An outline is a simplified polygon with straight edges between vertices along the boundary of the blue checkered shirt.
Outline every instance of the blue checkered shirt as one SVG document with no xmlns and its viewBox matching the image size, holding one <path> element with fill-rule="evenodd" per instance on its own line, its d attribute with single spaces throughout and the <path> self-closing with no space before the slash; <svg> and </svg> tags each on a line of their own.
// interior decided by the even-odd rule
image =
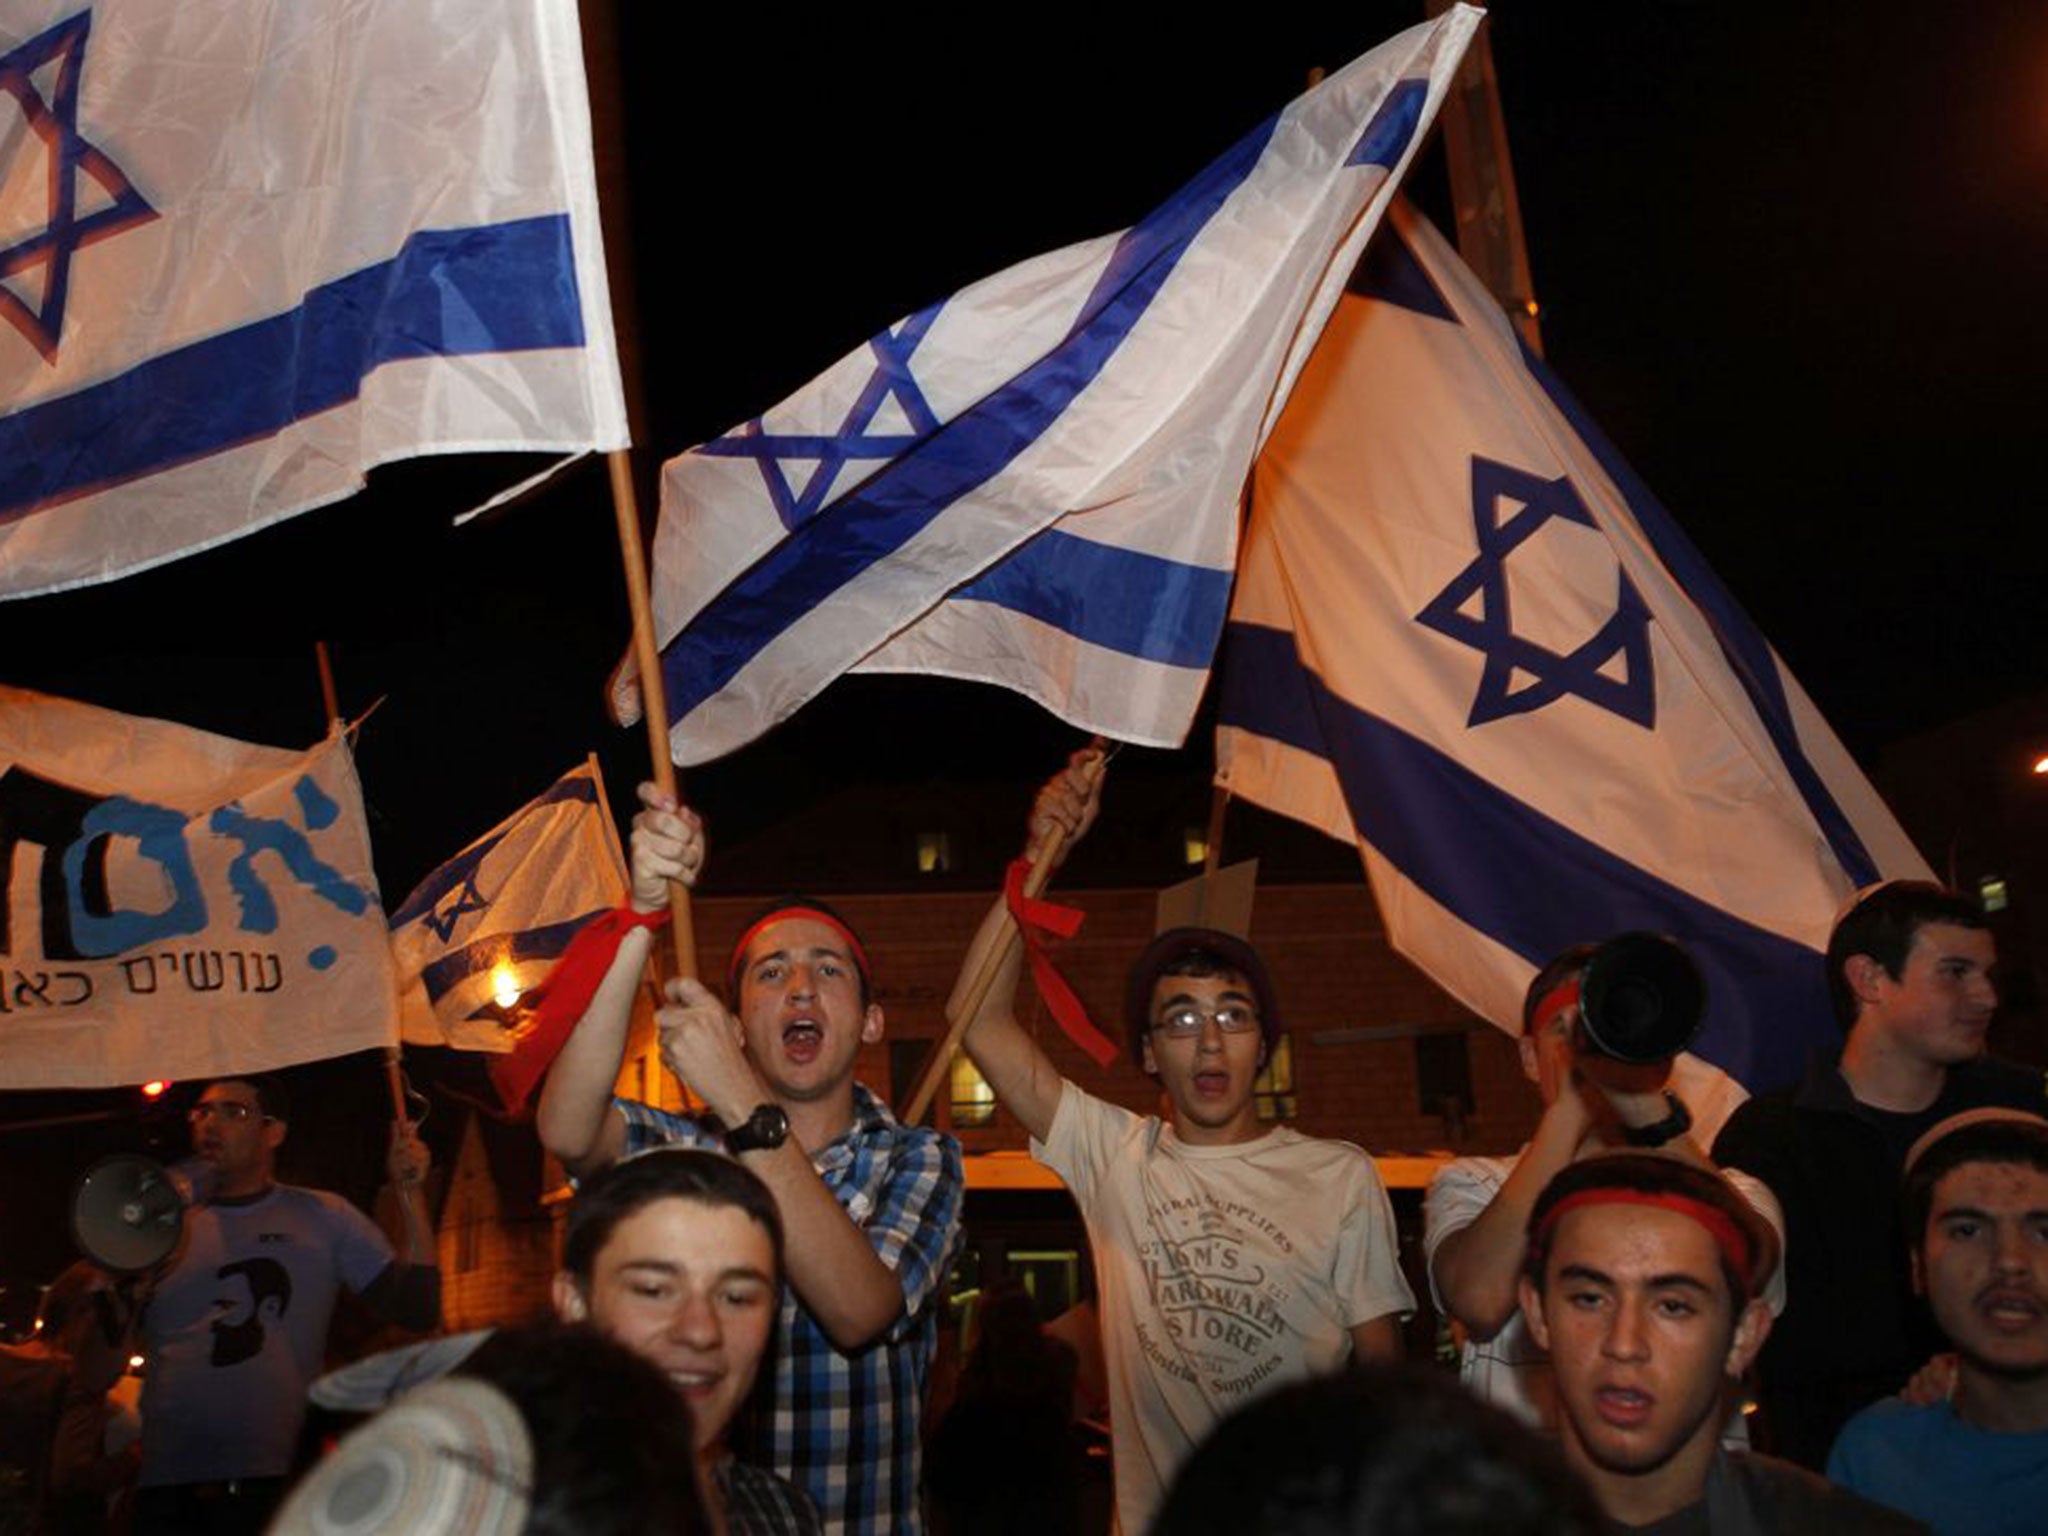
<svg viewBox="0 0 2048 1536">
<path fill-rule="evenodd" d="M 766 1466 L 810 1493 L 828 1531 L 851 1533 L 920 1532 L 920 1420 L 936 1333 L 938 1304 L 958 1234 L 964 1187 L 962 1155 L 955 1139 L 932 1129 L 902 1126 L 871 1092 L 855 1083 L 852 1128 L 812 1155 L 819 1176 L 903 1284 L 904 1315 L 874 1343 L 852 1355 L 839 1351 L 785 1286 L 773 1409 L 734 1427 L 733 1449 L 741 1459 Z M 724 1150 L 717 1123 L 677 1116 L 631 1100 L 616 1100 L 625 1121 L 628 1155 L 669 1143 Z"/>
</svg>

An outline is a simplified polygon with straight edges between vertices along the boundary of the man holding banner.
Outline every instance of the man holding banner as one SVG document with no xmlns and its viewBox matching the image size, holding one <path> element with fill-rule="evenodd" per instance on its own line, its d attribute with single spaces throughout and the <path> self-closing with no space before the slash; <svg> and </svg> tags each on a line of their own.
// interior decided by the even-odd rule
<svg viewBox="0 0 2048 1536">
<path fill-rule="evenodd" d="M 726 976 L 736 1015 L 694 978 L 674 980 L 658 1018 L 665 1061 L 707 1105 L 702 1117 L 677 1116 L 611 1095 L 626 1043 L 631 1005 L 651 945 L 646 917 L 663 920 L 672 880 L 693 881 L 705 856 L 701 822 L 645 784 L 631 839 L 632 895 L 615 952 L 586 1011 L 549 1072 L 536 1123 L 544 1144 L 576 1174 L 663 1143 L 702 1147 L 733 1154 L 770 1188 L 785 1228 L 787 1260 L 774 1412 L 734 1433 L 735 1452 L 807 1490 L 832 1532 L 919 1531 L 920 1420 L 936 1333 L 936 1305 L 958 1232 L 965 1177 L 957 1141 L 927 1128 L 903 1125 L 852 1075 L 859 1047 L 882 1038 L 867 952 L 852 929 L 822 904 L 794 897 L 779 901 L 741 934 Z"/>
<path fill-rule="evenodd" d="M 1263 1390 L 1359 1359 L 1398 1356 L 1398 1323 L 1415 1305 L 1399 1268 L 1393 1213 L 1372 1161 L 1356 1147 L 1261 1125 L 1254 1082 L 1279 1031 L 1278 1001 L 1264 963 L 1248 942 L 1221 931 L 1178 927 L 1156 938 L 1132 968 L 1127 1009 L 1133 1054 L 1159 1082 L 1171 1106 L 1167 1122 L 1100 1101 L 1064 1079 L 1015 1018 L 1016 947 L 964 1035 L 965 1046 L 1001 1101 L 1032 1133 L 1032 1152 L 1066 1182 L 1087 1221 L 1097 1269 L 1113 1423 L 1118 1514 L 1123 1531 L 1144 1531 L 1177 1466 L 1216 1422 Z M 1098 808 L 1099 759 L 1085 752 L 1044 788 L 1033 811 L 1028 858 L 1055 839 L 1062 850 L 1091 826 Z M 948 1013 L 961 1008 L 987 953 L 1008 941 L 1010 911 L 999 901 L 970 950 Z"/>
</svg>

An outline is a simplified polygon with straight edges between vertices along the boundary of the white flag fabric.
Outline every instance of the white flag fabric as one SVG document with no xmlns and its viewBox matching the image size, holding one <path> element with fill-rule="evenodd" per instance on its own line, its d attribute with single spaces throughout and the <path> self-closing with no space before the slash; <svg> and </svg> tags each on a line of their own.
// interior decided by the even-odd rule
<svg viewBox="0 0 2048 1536">
<path fill-rule="evenodd" d="M 1857 886 L 1881 877 L 1928 877 L 1924 863 L 1789 673 L 1679 530 L 1542 364 L 1526 355 L 1490 296 L 1428 223 L 1397 203 L 1328 328 L 1261 460 L 1224 651 L 1217 778 L 1233 792 L 1359 845 L 1393 943 L 1475 1011 L 1512 1031 L 1532 969 L 1569 945 L 1645 928 L 1680 939 L 1707 972 L 1711 1002 L 1698 1052 L 1754 1089 L 1795 1079 L 1810 1048 L 1838 1041 L 1820 959 L 1835 910 Z"/>
<path fill-rule="evenodd" d="M 97 0 L 14 0 L 0 17 L 0 115 L 24 119 L 0 147 L 0 597 L 19 597 L 100 581 L 196 551 L 352 493 L 372 466 L 425 452 L 612 449 L 628 441 L 600 242 L 575 0 Z"/>
<path fill-rule="evenodd" d="M 305 753 L 255 746 L 189 728 L 17 690 L 0 690 L 0 1082 L 11 1088 L 104 1087 L 262 1070 L 397 1042 L 393 973 L 352 757 L 341 732 Z"/>
<path fill-rule="evenodd" d="M 652 587 L 677 762 L 698 763 L 736 748 L 791 713 L 849 667 L 934 673 L 1004 683 L 1085 727 L 1166 745 L 1184 737 L 1225 615 L 1245 476 L 1349 271 L 1427 129 L 1480 15 L 1461 5 L 1374 50 L 1279 112 L 1133 229 L 1039 257 L 973 285 L 888 329 L 774 409 L 665 466 Z M 623 717 L 638 709 L 627 676 L 615 700 Z"/>
<path fill-rule="evenodd" d="M 622 904 L 627 893 L 625 870 L 596 762 L 592 758 L 427 876 L 391 916 L 392 946 L 400 979 L 402 1035 L 406 1042 L 500 1053 L 512 1050 L 528 1017 L 523 995 L 538 985 L 585 922 Z"/>
</svg>

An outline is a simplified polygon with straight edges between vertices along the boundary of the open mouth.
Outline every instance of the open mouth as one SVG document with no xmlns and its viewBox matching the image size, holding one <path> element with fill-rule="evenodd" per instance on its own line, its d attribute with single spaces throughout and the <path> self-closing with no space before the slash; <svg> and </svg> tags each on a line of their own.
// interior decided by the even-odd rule
<svg viewBox="0 0 2048 1536">
<path fill-rule="evenodd" d="M 1597 1391 L 1595 1400 L 1597 1412 L 1603 1421 L 1615 1427 L 1624 1429 L 1638 1427 L 1647 1421 L 1654 1407 L 1654 1399 L 1648 1394 L 1636 1389 L 1621 1387 L 1611 1387 Z"/>
<path fill-rule="evenodd" d="M 682 1371 L 670 1371 L 668 1376 L 672 1383 L 683 1396 L 694 1401 L 707 1398 L 715 1391 L 722 1379 L 722 1373 L 703 1371 L 696 1372 Z"/>
<path fill-rule="evenodd" d="M 1198 1095 L 1205 1098 L 1220 1098 L 1228 1093 L 1231 1079 L 1227 1071 L 1203 1070 L 1193 1074 L 1193 1086 Z"/>
<path fill-rule="evenodd" d="M 793 1063 L 804 1064 L 815 1060 L 822 1050 L 824 1039 L 823 1027 L 816 1021 L 808 1018 L 797 1018 L 785 1024 L 782 1033 L 783 1052 Z"/>
<path fill-rule="evenodd" d="M 1998 1287 L 1982 1293 L 1977 1300 L 1978 1311 L 1993 1327 L 2004 1331 L 2015 1332 L 2030 1328 L 2042 1321 L 2044 1315 L 2043 1300 L 2030 1289 Z"/>
</svg>

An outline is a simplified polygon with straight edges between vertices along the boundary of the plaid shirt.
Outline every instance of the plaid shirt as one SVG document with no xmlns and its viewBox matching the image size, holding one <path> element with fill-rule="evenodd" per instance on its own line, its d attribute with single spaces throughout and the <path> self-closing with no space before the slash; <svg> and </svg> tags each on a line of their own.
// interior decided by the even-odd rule
<svg viewBox="0 0 2048 1536">
<path fill-rule="evenodd" d="M 902 1126 L 867 1088 L 855 1083 L 851 1129 L 812 1155 L 819 1176 L 903 1285 L 904 1316 L 874 1343 L 852 1355 L 839 1352 L 786 1286 L 784 1295 L 773 1407 L 751 1424 L 735 1425 L 733 1448 L 741 1459 L 771 1468 L 812 1495 L 827 1531 L 853 1533 L 920 1532 L 920 1420 L 937 1328 L 937 1304 L 957 1239 L 965 1176 L 956 1140 L 932 1129 Z M 723 1151 L 718 1123 L 676 1116 L 634 1101 L 616 1100 L 625 1121 L 628 1155 L 672 1143 Z"/>
<path fill-rule="evenodd" d="M 727 1457 L 713 1472 L 724 1510 L 729 1536 L 818 1536 L 822 1528 L 811 1500 L 799 1489 L 764 1469 Z"/>
</svg>

